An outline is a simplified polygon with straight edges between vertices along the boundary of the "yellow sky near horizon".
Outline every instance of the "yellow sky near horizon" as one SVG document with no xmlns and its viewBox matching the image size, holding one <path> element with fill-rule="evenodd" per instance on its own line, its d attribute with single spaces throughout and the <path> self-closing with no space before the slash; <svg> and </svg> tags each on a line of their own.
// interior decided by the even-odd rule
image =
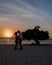
<svg viewBox="0 0 52 65">
<path fill-rule="evenodd" d="M 18 27 L 17 29 L 13 28 L 5 27 L 1 29 L 0 30 L 0 37 L 13 37 L 15 31 L 16 32 L 18 29 L 19 31 Z M 42 30 L 50 32 L 49 33 L 50 38 L 52 38 L 52 33 L 47 30 L 44 28 L 39 28 Z M 20 30 L 22 32 L 26 31 L 25 30 L 25 29 L 23 31 L 20 27 Z M 27 30 L 28 29 L 33 29 L 31 28 L 30 27 L 26 29 Z M 23 28 L 24 28 L 24 27 L 23 26 Z"/>
</svg>

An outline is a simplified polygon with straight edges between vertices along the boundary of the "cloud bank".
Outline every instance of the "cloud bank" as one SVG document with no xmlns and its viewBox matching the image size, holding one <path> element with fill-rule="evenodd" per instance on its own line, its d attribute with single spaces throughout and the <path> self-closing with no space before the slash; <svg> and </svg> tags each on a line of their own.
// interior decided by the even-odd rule
<svg viewBox="0 0 52 65">
<path fill-rule="evenodd" d="M 30 4 L 31 3 L 29 0 L 26 2 L 26 0 L 0 0 L 0 28 L 4 28 L 4 26 L 8 25 L 8 26 L 14 27 L 14 28 L 18 29 L 18 28 L 23 30 L 24 29 L 24 30 L 29 28 L 33 28 L 35 25 L 40 25 L 41 27 L 50 31 L 50 33 L 52 33 L 51 28 L 52 28 L 52 16 L 51 15 L 49 15 L 49 13 L 47 13 L 45 9 L 40 8 L 36 7 L 35 5 L 33 6 Z M 29 2 L 28 1 L 29 1 Z M 30 3 L 29 2 L 30 2 Z M 37 3 L 36 4 L 37 4 Z"/>
</svg>

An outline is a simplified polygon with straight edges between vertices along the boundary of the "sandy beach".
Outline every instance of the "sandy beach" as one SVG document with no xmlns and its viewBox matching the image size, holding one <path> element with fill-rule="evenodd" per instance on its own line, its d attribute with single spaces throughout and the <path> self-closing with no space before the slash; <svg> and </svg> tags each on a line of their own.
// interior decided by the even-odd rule
<svg viewBox="0 0 52 65">
<path fill-rule="evenodd" d="M 14 45 L 13 44 L 9 45 L 11 44 L 6 45 L 8 44 L 3 44 L 5 45 L 0 45 L 0 65 L 52 65 L 52 45 L 44 45 L 46 44 L 42 45 L 37 45 L 39 46 L 35 45 L 32 45 L 28 44 L 30 45 L 26 44 L 23 44 L 23 50 L 18 49 L 16 50 L 13 49 Z"/>
</svg>

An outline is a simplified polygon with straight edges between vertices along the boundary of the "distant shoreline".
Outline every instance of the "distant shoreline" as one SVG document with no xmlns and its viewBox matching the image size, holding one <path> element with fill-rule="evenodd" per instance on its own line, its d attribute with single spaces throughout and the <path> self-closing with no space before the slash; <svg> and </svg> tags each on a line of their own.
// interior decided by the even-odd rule
<svg viewBox="0 0 52 65">
<path fill-rule="evenodd" d="M 13 39 L 15 38 L 11 38 L 1 37 L 0 39 Z"/>
</svg>

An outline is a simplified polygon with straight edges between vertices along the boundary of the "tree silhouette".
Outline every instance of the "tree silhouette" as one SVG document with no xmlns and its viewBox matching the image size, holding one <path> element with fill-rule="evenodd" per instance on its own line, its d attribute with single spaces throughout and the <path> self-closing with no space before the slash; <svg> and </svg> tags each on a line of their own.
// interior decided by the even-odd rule
<svg viewBox="0 0 52 65">
<path fill-rule="evenodd" d="M 27 40 L 33 40 L 37 43 L 35 44 L 40 44 L 39 40 L 44 40 L 49 39 L 49 35 L 48 31 L 45 31 L 41 30 L 40 32 L 39 28 L 40 30 L 40 26 L 36 26 L 32 29 L 29 29 L 24 32 L 22 32 L 24 40 L 26 39 Z"/>
</svg>

